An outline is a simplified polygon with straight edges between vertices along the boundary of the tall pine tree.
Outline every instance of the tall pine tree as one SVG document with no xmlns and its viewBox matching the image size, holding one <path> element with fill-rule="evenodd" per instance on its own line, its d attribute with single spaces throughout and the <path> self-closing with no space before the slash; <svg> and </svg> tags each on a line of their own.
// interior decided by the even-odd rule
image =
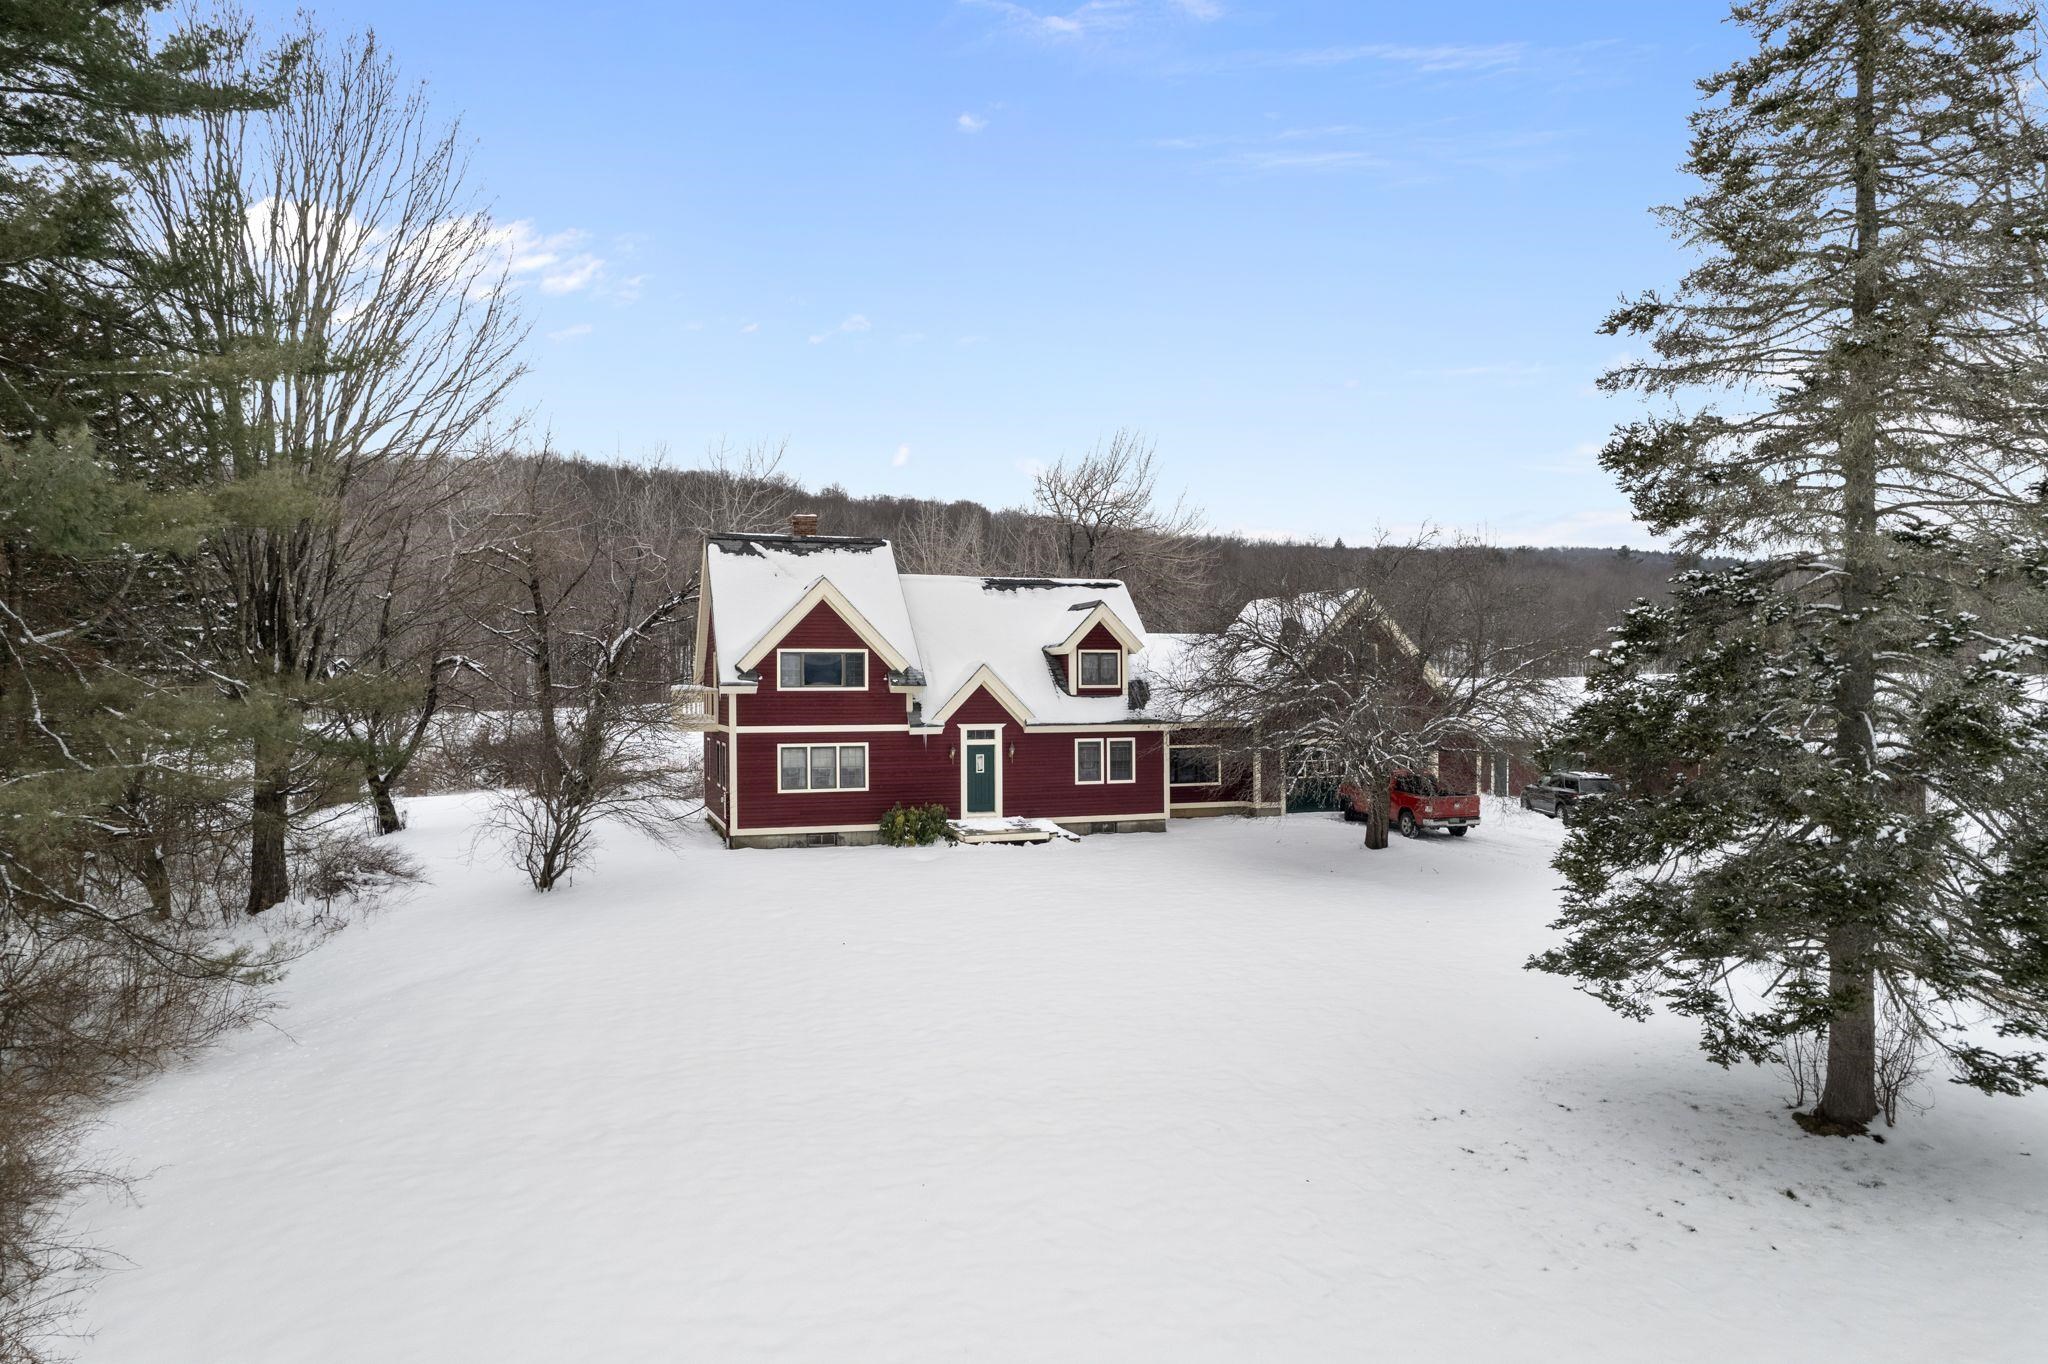
<svg viewBox="0 0 2048 1364">
<path fill-rule="evenodd" d="M 1656 399 L 1659 414 L 1620 428 L 1602 455 L 1644 520 L 1690 554 L 1738 556 L 1739 567 L 1681 574 L 1670 604 L 1632 612 L 1558 749 L 1665 763 L 1682 778 L 1607 806 L 1574 830 L 1557 862 L 1567 878 L 1563 945 L 1532 960 L 1635 1017 L 1662 1006 L 1697 1019 L 1713 1060 L 1770 1059 L 1792 1035 L 1826 1032 L 1826 1081 L 1809 1127 L 1854 1132 L 1877 1113 L 1878 1006 L 1948 1054 L 1963 1082 L 2001 1093 L 2043 1082 L 2048 993 L 2048 728 L 2038 680 L 2048 630 L 1992 625 L 2041 619 L 2048 372 L 2042 237 L 2048 232 L 2047 144 L 2032 107 L 2031 9 L 1969 0 L 1757 0 L 1732 10 L 1759 49 L 1703 83 L 1687 167 L 1703 188 L 1663 216 L 1700 259 L 1671 298 L 1649 294 L 1620 306 L 1604 330 L 1648 339 L 1652 354 L 1613 370 L 1604 386 Z"/>
<path fill-rule="evenodd" d="M 82 1176 L 68 1149 L 82 1114 L 119 1082 L 147 1073 L 230 1017 L 255 964 L 176 913 L 177 865 L 189 890 L 194 860 L 182 827 L 218 761 L 218 698 L 137 646 L 137 619 L 194 616 L 180 570 L 215 517 L 203 498 L 165 474 L 158 445 L 135 417 L 138 390 L 181 366 L 135 334 L 139 306 L 125 226 L 133 174 L 173 149 L 137 121 L 264 104 L 270 89 L 212 79 L 207 70 L 244 35 L 203 25 L 151 29 L 152 4 L 103 0 L 0 0 L 0 1357 L 32 1361 L 79 1281 L 53 1219 Z"/>
</svg>

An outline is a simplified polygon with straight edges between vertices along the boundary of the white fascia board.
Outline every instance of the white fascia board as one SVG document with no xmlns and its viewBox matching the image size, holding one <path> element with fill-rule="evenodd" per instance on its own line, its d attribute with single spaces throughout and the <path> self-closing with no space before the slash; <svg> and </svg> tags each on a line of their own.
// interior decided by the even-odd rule
<svg viewBox="0 0 2048 1364">
<path fill-rule="evenodd" d="M 901 671 L 909 666 L 908 660 L 899 653 L 828 579 L 820 577 L 777 622 L 762 635 L 735 664 L 735 671 L 744 672 L 756 666 L 773 650 L 783 637 L 821 603 L 829 606 L 892 670 Z"/>
<path fill-rule="evenodd" d="M 969 699 L 978 688 L 985 688 L 1021 723 L 1028 726 L 1032 723 L 1032 713 L 987 664 L 983 664 L 926 722 L 927 726 L 940 727 Z"/>
<path fill-rule="evenodd" d="M 1134 632 L 1104 603 L 1099 603 L 1084 616 L 1079 624 L 1062 643 L 1049 651 L 1055 653 L 1071 653 L 1079 647 L 1080 643 L 1097 624 L 1105 625 L 1117 639 L 1127 653 L 1137 653 L 1145 647 L 1144 640 Z"/>
<path fill-rule="evenodd" d="M 691 681 L 695 684 L 704 676 L 709 630 L 711 595 L 709 565 L 709 544 L 708 539 L 700 551 L 700 567 L 698 577 L 698 593 L 695 616 L 695 632 Z M 718 679 L 714 673 L 713 684 L 717 685 Z"/>
</svg>

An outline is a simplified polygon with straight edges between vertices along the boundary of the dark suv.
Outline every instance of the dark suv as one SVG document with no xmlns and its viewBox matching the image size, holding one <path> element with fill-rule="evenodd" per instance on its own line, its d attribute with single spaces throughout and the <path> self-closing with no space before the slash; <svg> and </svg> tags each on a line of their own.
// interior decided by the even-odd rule
<svg viewBox="0 0 2048 1364">
<path fill-rule="evenodd" d="M 1572 820 L 1574 807 L 1581 799 L 1596 798 L 1617 792 L 1620 788 L 1615 779 L 1605 774 L 1589 772 L 1560 772 L 1548 774 L 1538 782 L 1524 787 L 1521 796 L 1522 808 L 1541 811 L 1568 824 Z"/>
</svg>

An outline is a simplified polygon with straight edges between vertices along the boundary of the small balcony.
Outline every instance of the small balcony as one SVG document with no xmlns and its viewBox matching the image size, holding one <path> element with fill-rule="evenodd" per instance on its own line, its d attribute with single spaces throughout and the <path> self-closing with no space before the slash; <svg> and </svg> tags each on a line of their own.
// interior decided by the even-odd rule
<svg viewBox="0 0 2048 1364">
<path fill-rule="evenodd" d="M 672 713 L 679 728 L 686 731 L 701 731 L 717 724 L 717 693 L 715 688 L 698 685 L 679 685 L 671 688 L 670 694 Z"/>
</svg>

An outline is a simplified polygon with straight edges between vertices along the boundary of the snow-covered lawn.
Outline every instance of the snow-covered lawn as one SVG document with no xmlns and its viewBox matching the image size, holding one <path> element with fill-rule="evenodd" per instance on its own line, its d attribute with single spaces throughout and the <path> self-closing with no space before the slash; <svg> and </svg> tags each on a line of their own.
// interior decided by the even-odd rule
<svg viewBox="0 0 2048 1364">
<path fill-rule="evenodd" d="M 138 1203 L 87 1207 L 86 1230 L 129 1261 L 90 1298 L 87 1364 L 289 1364 L 293 1361 L 1070 1360 L 2041 1359 L 2048 1337 L 2048 1102 L 1986 1099 L 1946 1085 L 1884 1144 L 1796 1136 L 1775 1075 L 1705 1066 L 1684 1023 L 1630 1024 L 1521 962 L 1548 938 L 1556 825 L 1493 802 L 1481 832 L 1361 853 L 1356 828 L 1323 817 L 1179 824 L 1170 831 L 1028 848 L 723 852 L 701 833 L 674 850 L 616 834 L 601 868 L 553 897 L 537 897 L 488 857 L 471 864 L 465 799 L 414 801 L 406 841 L 433 883 L 323 945 L 286 983 L 284 1012 L 115 1110 L 101 1141 L 139 1174 Z"/>
</svg>

